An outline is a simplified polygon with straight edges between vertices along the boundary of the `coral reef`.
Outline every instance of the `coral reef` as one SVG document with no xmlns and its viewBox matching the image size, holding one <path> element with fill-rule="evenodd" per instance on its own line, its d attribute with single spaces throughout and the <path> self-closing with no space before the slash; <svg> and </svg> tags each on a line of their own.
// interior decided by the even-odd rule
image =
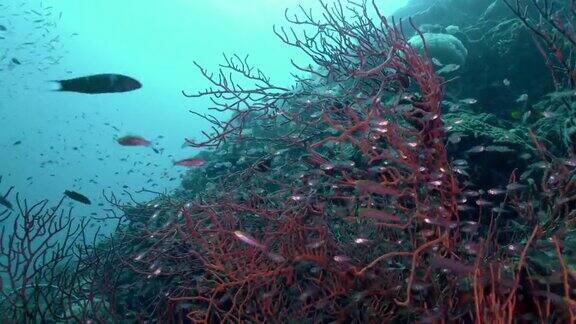
<svg viewBox="0 0 576 324">
<path fill-rule="evenodd" d="M 34 321 L 119 322 L 322 322 L 513 322 L 532 321 L 572 322 L 576 321 L 575 274 L 576 167 L 572 119 L 559 116 L 573 116 L 574 85 L 570 83 L 573 66 L 561 73 L 552 69 L 553 85 L 530 90 L 530 100 L 516 100 L 523 110 L 520 119 L 507 119 L 491 110 L 485 82 L 500 79 L 486 74 L 499 66 L 477 66 L 482 41 L 470 42 L 473 29 L 489 26 L 481 22 L 447 29 L 469 49 L 467 62 L 458 79 L 444 80 L 437 73 L 425 35 L 411 19 L 408 23 L 415 34 L 408 34 L 402 22 L 386 19 L 373 2 L 323 4 L 322 20 L 303 7 L 298 15 L 285 15 L 292 25 L 314 27 L 315 33 L 275 28 L 281 41 L 306 53 L 317 66 L 299 66 L 294 88 L 279 87 L 241 56 L 226 56 L 216 75 L 195 62 L 200 72 L 212 84 L 212 88 L 184 95 L 191 98 L 210 97 L 216 111 L 229 113 L 230 118 L 222 121 L 207 113 L 192 112 L 210 123 L 212 131 L 201 141 L 186 140 L 187 145 L 204 150 L 196 157 L 207 162 L 187 175 L 177 193 L 160 193 L 150 202 L 122 202 L 113 193 L 106 197 L 114 209 L 103 219 L 119 223 L 113 235 L 98 243 L 85 241 L 82 222 L 77 232 L 69 229 L 67 214 L 58 214 L 60 205 L 48 212 L 20 204 L 17 212 L 5 211 L 0 217 L 13 220 L 24 233 L 2 239 L 1 253 L 10 261 L 3 266 L 11 276 L 0 305 L 12 318 Z M 499 15 L 485 11 L 484 17 L 498 17 L 504 40 L 516 42 L 516 33 L 532 35 L 521 10 Z M 69 239 L 52 254 L 41 248 L 36 256 L 14 259 L 12 253 L 27 255 L 29 240 L 41 240 L 48 230 L 47 248 L 59 232 Z M 559 65 L 558 48 L 549 43 L 536 50 L 542 70 Z M 509 97 L 499 102 L 502 113 L 513 111 Z M 546 42 L 549 30 L 532 26 Z M 512 65 L 510 81 L 521 77 Z M 434 1 L 434 6 L 444 7 L 452 1 Z M 498 50 L 492 41 L 483 50 Z M 538 82 L 549 79 L 550 73 L 543 73 Z M 468 83 L 456 90 L 453 82 Z M 411 39 L 420 39 L 420 51 Z M 554 89 L 548 97 L 541 89 Z"/>
</svg>

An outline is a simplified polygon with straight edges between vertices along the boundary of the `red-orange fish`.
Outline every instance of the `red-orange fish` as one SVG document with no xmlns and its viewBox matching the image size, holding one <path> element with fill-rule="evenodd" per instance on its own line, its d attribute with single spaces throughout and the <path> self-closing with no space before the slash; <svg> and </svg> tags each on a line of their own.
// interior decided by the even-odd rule
<svg viewBox="0 0 576 324">
<path fill-rule="evenodd" d="M 124 146 L 150 146 L 151 142 L 139 136 L 127 135 L 129 136 L 124 136 L 116 139 L 117 143 Z"/>
<path fill-rule="evenodd" d="M 191 167 L 201 166 L 205 164 L 206 162 L 205 160 L 192 158 L 187 158 L 189 159 L 178 160 L 180 161 L 174 161 L 174 165 L 180 166 Z"/>
</svg>

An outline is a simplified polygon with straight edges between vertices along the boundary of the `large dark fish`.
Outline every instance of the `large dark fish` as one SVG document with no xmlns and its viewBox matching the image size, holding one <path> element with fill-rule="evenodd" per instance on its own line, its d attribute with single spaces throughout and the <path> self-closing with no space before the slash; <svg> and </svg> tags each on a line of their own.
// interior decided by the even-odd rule
<svg viewBox="0 0 576 324">
<path fill-rule="evenodd" d="M 2 205 L 7 208 L 12 210 L 13 208 L 12 204 L 4 197 L 2 196 L 0 196 L 0 205 Z"/>
<path fill-rule="evenodd" d="M 127 76 L 116 74 L 99 74 L 95 75 L 87 76 L 64 80 L 56 80 L 53 82 L 59 82 L 60 87 L 57 91 L 63 91 L 84 93 L 91 94 L 112 93 L 133 91 L 142 87 L 142 84 L 138 81 Z"/>
<path fill-rule="evenodd" d="M 80 202 L 84 204 L 90 205 L 91 203 L 91 201 L 85 196 L 79 193 L 73 191 L 65 190 L 64 194 L 70 198 L 76 201 Z"/>
<path fill-rule="evenodd" d="M 12 185 L 5 195 L 0 195 L 0 204 L 8 209 L 13 210 L 13 206 L 11 202 L 7 200 L 7 198 L 10 193 L 14 188 Z M 2 176 L 0 176 L 0 183 L 2 180 Z"/>
</svg>

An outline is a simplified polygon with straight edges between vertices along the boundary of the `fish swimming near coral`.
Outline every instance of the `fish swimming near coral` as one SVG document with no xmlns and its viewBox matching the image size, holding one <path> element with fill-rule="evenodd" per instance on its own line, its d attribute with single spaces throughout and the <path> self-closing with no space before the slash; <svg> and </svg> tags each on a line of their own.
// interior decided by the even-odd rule
<svg viewBox="0 0 576 324">
<path fill-rule="evenodd" d="M 65 190 L 64 195 L 65 195 L 70 198 L 81 203 L 89 205 L 91 204 L 91 201 L 85 196 L 79 193 L 73 191 Z"/>
<path fill-rule="evenodd" d="M 142 87 L 142 84 L 137 80 L 127 76 L 118 74 L 98 74 L 94 75 L 62 80 L 55 80 L 61 87 L 55 91 L 74 92 L 91 94 L 116 93 L 136 90 Z"/>
<path fill-rule="evenodd" d="M 201 166 L 205 164 L 207 162 L 206 161 L 201 159 L 189 158 L 190 159 L 185 159 L 177 161 L 174 161 L 173 164 L 178 166 L 193 167 Z"/>
</svg>

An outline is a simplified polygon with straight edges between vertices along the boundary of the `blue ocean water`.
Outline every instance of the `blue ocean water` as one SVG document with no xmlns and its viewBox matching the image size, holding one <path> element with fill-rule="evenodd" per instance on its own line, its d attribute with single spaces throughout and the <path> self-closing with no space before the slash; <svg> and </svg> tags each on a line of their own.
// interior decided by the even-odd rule
<svg viewBox="0 0 576 324">
<path fill-rule="evenodd" d="M 206 112 L 211 103 L 207 100 L 190 100 L 181 95 L 182 90 L 193 92 L 209 86 L 192 62 L 196 61 L 206 67 L 215 70 L 223 59 L 222 53 L 250 54 L 250 62 L 262 69 L 277 83 L 289 86 L 292 81 L 290 59 L 307 64 L 307 58 L 296 50 L 285 46 L 272 32 L 272 25 L 283 22 L 285 8 L 298 6 L 298 1 L 251 0 L 247 1 L 112 1 L 19 1 L 5 0 L 0 2 L 0 23 L 7 29 L 0 32 L 0 137 L 2 189 L 12 186 L 31 200 L 48 199 L 56 202 L 67 188 L 84 193 L 96 203 L 89 206 L 74 205 L 78 216 L 102 212 L 102 190 L 119 194 L 124 190 L 134 191 L 143 188 L 159 191 L 169 191 L 179 186 L 180 176 L 186 171 L 172 166 L 172 160 L 194 155 L 194 150 L 180 148 L 185 138 L 200 138 L 204 123 L 187 111 Z M 58 87 L 49 81 L 98 73 L 117 73 L 130 75 L 143 83 L 142 89 L 128 93 L 93 95 L 50 91 Z M 154 142 L 154 146 L 163 150 L 160 155 L 148 148 L 119 146 L 113 138 L 128 134 L 140 135 Z M 391 11 L 402 5 L 404 1 L 390 1 L 386 8 Z M 307 7 L 320 8 L 316 1 L 301 1 Z M 138 198 L 147 199 L 150 195 L 142 194 Z"/>
</svg>

